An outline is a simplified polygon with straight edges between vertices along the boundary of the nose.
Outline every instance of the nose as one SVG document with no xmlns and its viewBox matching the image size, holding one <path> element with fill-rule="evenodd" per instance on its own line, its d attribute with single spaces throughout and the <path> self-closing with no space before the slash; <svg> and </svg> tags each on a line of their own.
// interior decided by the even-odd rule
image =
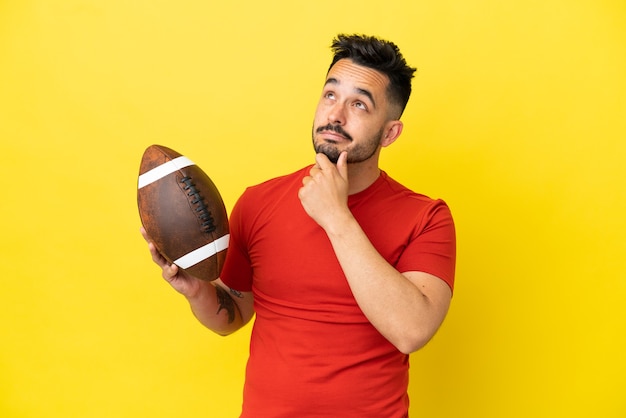
<svg viewBox="0 0 626 418">
<path fill-rule="evenodd" d="M 336 125 L 345 125 L 345 111 L 342 104 L 336 101 L 331 107 L 328 114 L 328 119 L 329 123 Z"/>
</svg>

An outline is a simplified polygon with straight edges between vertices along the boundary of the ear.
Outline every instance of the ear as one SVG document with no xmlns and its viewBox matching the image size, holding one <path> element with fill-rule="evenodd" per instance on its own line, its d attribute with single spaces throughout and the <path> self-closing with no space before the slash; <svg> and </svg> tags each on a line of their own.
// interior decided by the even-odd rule
<svg viewBox="0 0 626 418">
<path fill-rule="evenodd" d="M 402 132 L 403 128 L 403 123 L 399 120 L 392 120 L 387 123 L 383 132 L 383 136 L 381 139 L 381 146 L 384 147 L 391 145 L 398 138 Z"/>
</svg>

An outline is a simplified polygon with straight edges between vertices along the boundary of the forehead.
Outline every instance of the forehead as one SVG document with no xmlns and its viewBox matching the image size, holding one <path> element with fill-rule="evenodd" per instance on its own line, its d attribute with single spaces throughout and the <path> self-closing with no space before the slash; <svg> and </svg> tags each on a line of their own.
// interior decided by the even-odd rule
<svg viewBox="0 0 626 418">
<path fill-rule="evenodd" d="M 327 85 L 330 82 L 337 85 L 356 90 L 354 91 L 363 90 L 369 91 L 375 97 L 382 98 L 387 88 L 389 81 L 387 76 L 380 72 L 371 68 L 358 65 L 347 59 L 340 59 L 329 71 L 326 78 Z"/>
</svg>

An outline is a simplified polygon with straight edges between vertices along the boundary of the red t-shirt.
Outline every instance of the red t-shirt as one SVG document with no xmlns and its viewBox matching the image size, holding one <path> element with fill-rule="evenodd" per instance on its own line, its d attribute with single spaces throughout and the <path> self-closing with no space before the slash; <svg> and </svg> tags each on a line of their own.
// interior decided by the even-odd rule
<svg viewBox="0 0 626 418">
<path fill-rule="evenodd" d="M 233 209 L 230 220 L 230 243 L 221 280 L 232 289 L 253 292 L 256 317 L 250 343 L 250 355 L 247 366 L 242 418 L 308 418 L 319 417 L 398 418 L 408 416 L 408 356 L 400 352 L 371 325 L 358 307 L 324 230 L 305 213 L 297 195 L 310 166 L 290 175 L 277 178 L 247 189 Z M 453 221 L 446 203 L 412 192 L 383 173 L 368 189 L 349 197 L 348 204 L 353 214 L 374 246 L 384 258 L 400 272 L 423 271 L 437 276 L 453 287 L 455 263 L 455 234 Z M 393 304 L 394 300 L 380 300 L 382 304 Z"/>
</svg>

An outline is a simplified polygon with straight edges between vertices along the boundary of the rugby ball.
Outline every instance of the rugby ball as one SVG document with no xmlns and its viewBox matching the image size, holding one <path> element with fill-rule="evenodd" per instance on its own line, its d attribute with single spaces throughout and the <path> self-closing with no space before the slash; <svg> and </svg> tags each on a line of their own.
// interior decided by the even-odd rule
<svg viewBox="0 0 626 418">
<path fill-rule="evenodd" d="M 159 252 L 169 261 L 193 276 L 203 280 L 213 281 L 218 278 L 224 263 L 229 241 L 229 227 L 226 209 L 218 189 L 206 173 L 190 159 L 171 149 L 160 145 L 152 145 L 146 149 L 142 157 L 139 171 L 137 197 L 139 213 L 143 227 Z"/>
</svg>

